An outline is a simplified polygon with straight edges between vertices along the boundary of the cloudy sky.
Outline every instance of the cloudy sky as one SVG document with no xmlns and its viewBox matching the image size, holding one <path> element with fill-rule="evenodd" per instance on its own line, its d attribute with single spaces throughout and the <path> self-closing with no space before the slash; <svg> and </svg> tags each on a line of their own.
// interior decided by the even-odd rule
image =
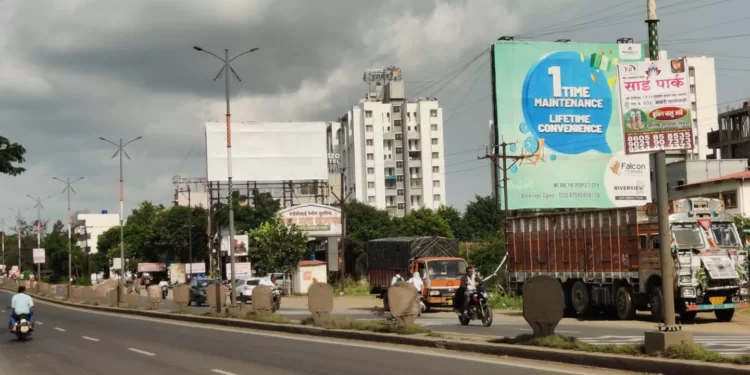
<svg viewBox="0 0 750 375">
<path fill-rule="evenodd" d="M 192 49 L 195 44 L 220 54 L 225 47 L 238 52 L 255 46 L 261 49 L 233 63 L 244 82 L 233 85 L 233 118 L 244 121 L 333 120 L 364 96 L 363 70 L 392 64 L 401 67 L 409 95 L 436 96 L 444 109 L 448 202 L 461 210 L 474 195 L 491 192 L 488 162 L 474 160 L 488 143 L 487 130 L 491 112 L 489 54 L 474 59 L 501 35 L 518 35 L 534 40 L 569 39 L 586 42 L 613 42 L 620 37 L 634 37 L 639 43 L 646 39 L 645 0 L 483 0 L 460 1 L 394 0 L 377 1 L 287 0 L 0 0 L 0 133 L 27 148 L 27 172 L 19 177 L 0 176 L 0 217 L 9 222 L 10 209 L 23 209 L 25 217 L 34 218 L 33 202 L 25 194 L 47 197 L 43 218 L 64 218 L 66 203 L 62 185 L 51 177 L 86 177 L 75 186 L 74 209 L 118 211 L 118 165 L 114 147 L 97 139 L 101 136 L 113 140 L 145 137 L 127 148 L 132 160 L 125 160 L 126 212 L 143 199 L 167 204 L 173 197 L 172 175 L 199 176 L 205 175 L 202 123 L 224 118 L 223 84 L 211 81 L 218 69 L 217 61 Z M 750 96 L 746 46 L 750 2 L 743 0 L 659 0 L 661 44 L 672 55 L 712 55 L 717 57 L 718 100 L 724 108 Z"/>
</svg>

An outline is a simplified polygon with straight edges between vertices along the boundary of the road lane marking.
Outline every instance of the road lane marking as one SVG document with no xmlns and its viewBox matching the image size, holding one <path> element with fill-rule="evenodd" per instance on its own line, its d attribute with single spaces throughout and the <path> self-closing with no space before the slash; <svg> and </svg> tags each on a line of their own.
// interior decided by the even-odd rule
<svg viewBox="0 0 750 375">
<path fill-rule="evenodd" d="M 230 372 L 229 372 L 218 369 L 212 369 L 211 371 L 218 374 L 225 375 L 238 375 Z"/>
<path fill-rule="evenodd" d="M 133 348 L 128 348 L 128 350 L 141 354 L 149 356 L 155 356 L 155 354 L 153 353 L 148 352 Z"/>
<path fill-rule="evenodd" d="M 43 322 L 39 321 L 38 320 L 35 324 L 43 325 Z"/>
<path fill-rule="evenodd" d="M 99 339 L 86 336 L 82 336 L 82 338 L 86 340 L 98 342 L 100 341 Z"/>
<path fill-rule="evenodd" d="M 64 332 L 67 330 L 57 327 L 56 327 L 53 329 L 60 331 L 60 332 Z"/>
</svg>

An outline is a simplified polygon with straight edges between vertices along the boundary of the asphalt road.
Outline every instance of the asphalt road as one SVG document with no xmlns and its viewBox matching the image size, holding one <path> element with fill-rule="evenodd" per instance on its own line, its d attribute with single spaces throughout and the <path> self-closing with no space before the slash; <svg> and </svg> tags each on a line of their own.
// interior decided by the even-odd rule
<svg viewBox="0 0 750 375">
<path fill-rule="evenodd" d="M 465 355 L 443 351 L 375 344 L 329 340 L 178 323 L 92 312 L 53 305 L 39 301 L 34 309 L 38 324 L 31 341 L 19 342 L 9 333 L 0 342 L 0 368 L 11 374 L 72 374 L 81 375 L 96 374 L 119 375 L 146 374 L 213 374 L 228 375 L 251 374 L 354 374 L 419 373 L 442 374 L 469 373 L 540 374 L 613 374 L 618 372 L 538 362 L 481 356 Z M 9 306 L 11 294 L 3 291 L 0 295 L 0 306 Z"/>
</svg>

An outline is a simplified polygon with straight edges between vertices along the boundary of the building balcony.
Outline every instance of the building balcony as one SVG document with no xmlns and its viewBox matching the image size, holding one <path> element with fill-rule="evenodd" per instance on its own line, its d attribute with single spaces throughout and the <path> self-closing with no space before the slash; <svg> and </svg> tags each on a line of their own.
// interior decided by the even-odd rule
<svg viewBox="0 0 750 375">
<path fill-rule="evenodd" d="M 383 139 L 386 140 L 394 140 L 395 138 L 395 133 L 393 132 L 384 132 L 383 135 Z"/>
<path fill-rule="evenodd" d="M 394 183 L 397 179 L 398 178 L 394 175 L 385 175 L 385 177 L 384 177 L 386 182 L 393 181 Z"/>
<path fill-rule="evenodd" d="M 408 162 L 408 166 L 411 167 L 420 167 L 422 166 L 422 162 L 421 159 L 412 159 L 410 158 Z"/>
</svg>

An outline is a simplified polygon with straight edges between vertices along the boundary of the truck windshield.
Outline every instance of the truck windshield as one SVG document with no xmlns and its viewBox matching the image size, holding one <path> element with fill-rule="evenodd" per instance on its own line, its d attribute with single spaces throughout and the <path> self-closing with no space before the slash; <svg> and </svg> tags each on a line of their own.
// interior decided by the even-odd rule
<svg viewBox="0 0 750 375">
<path fill-rule="evenodd" d="M 741 245 L 734 229 L 734 225 L 730 223 L 718 223 L 714 222 L 711 226 L 712 231 L 716 239 L 718 245 L 724 247 L 731 247 Z"/>
<path fill-rule="evenodd" d="M 705 246 L 701 230 L 696 224 L 673 224 L 671 228 L 676 244 L 678 248 L 704 248 Z"/>
<path fill-rule="evenodd" d="M 428 273 L 430 278 L 434 280 L 459 278 L 464 275 L 465 275 L 467 266 L 465 260 L 454 259 L 456 260 L 436 260 L 427 262 Z"/>
</svg>

